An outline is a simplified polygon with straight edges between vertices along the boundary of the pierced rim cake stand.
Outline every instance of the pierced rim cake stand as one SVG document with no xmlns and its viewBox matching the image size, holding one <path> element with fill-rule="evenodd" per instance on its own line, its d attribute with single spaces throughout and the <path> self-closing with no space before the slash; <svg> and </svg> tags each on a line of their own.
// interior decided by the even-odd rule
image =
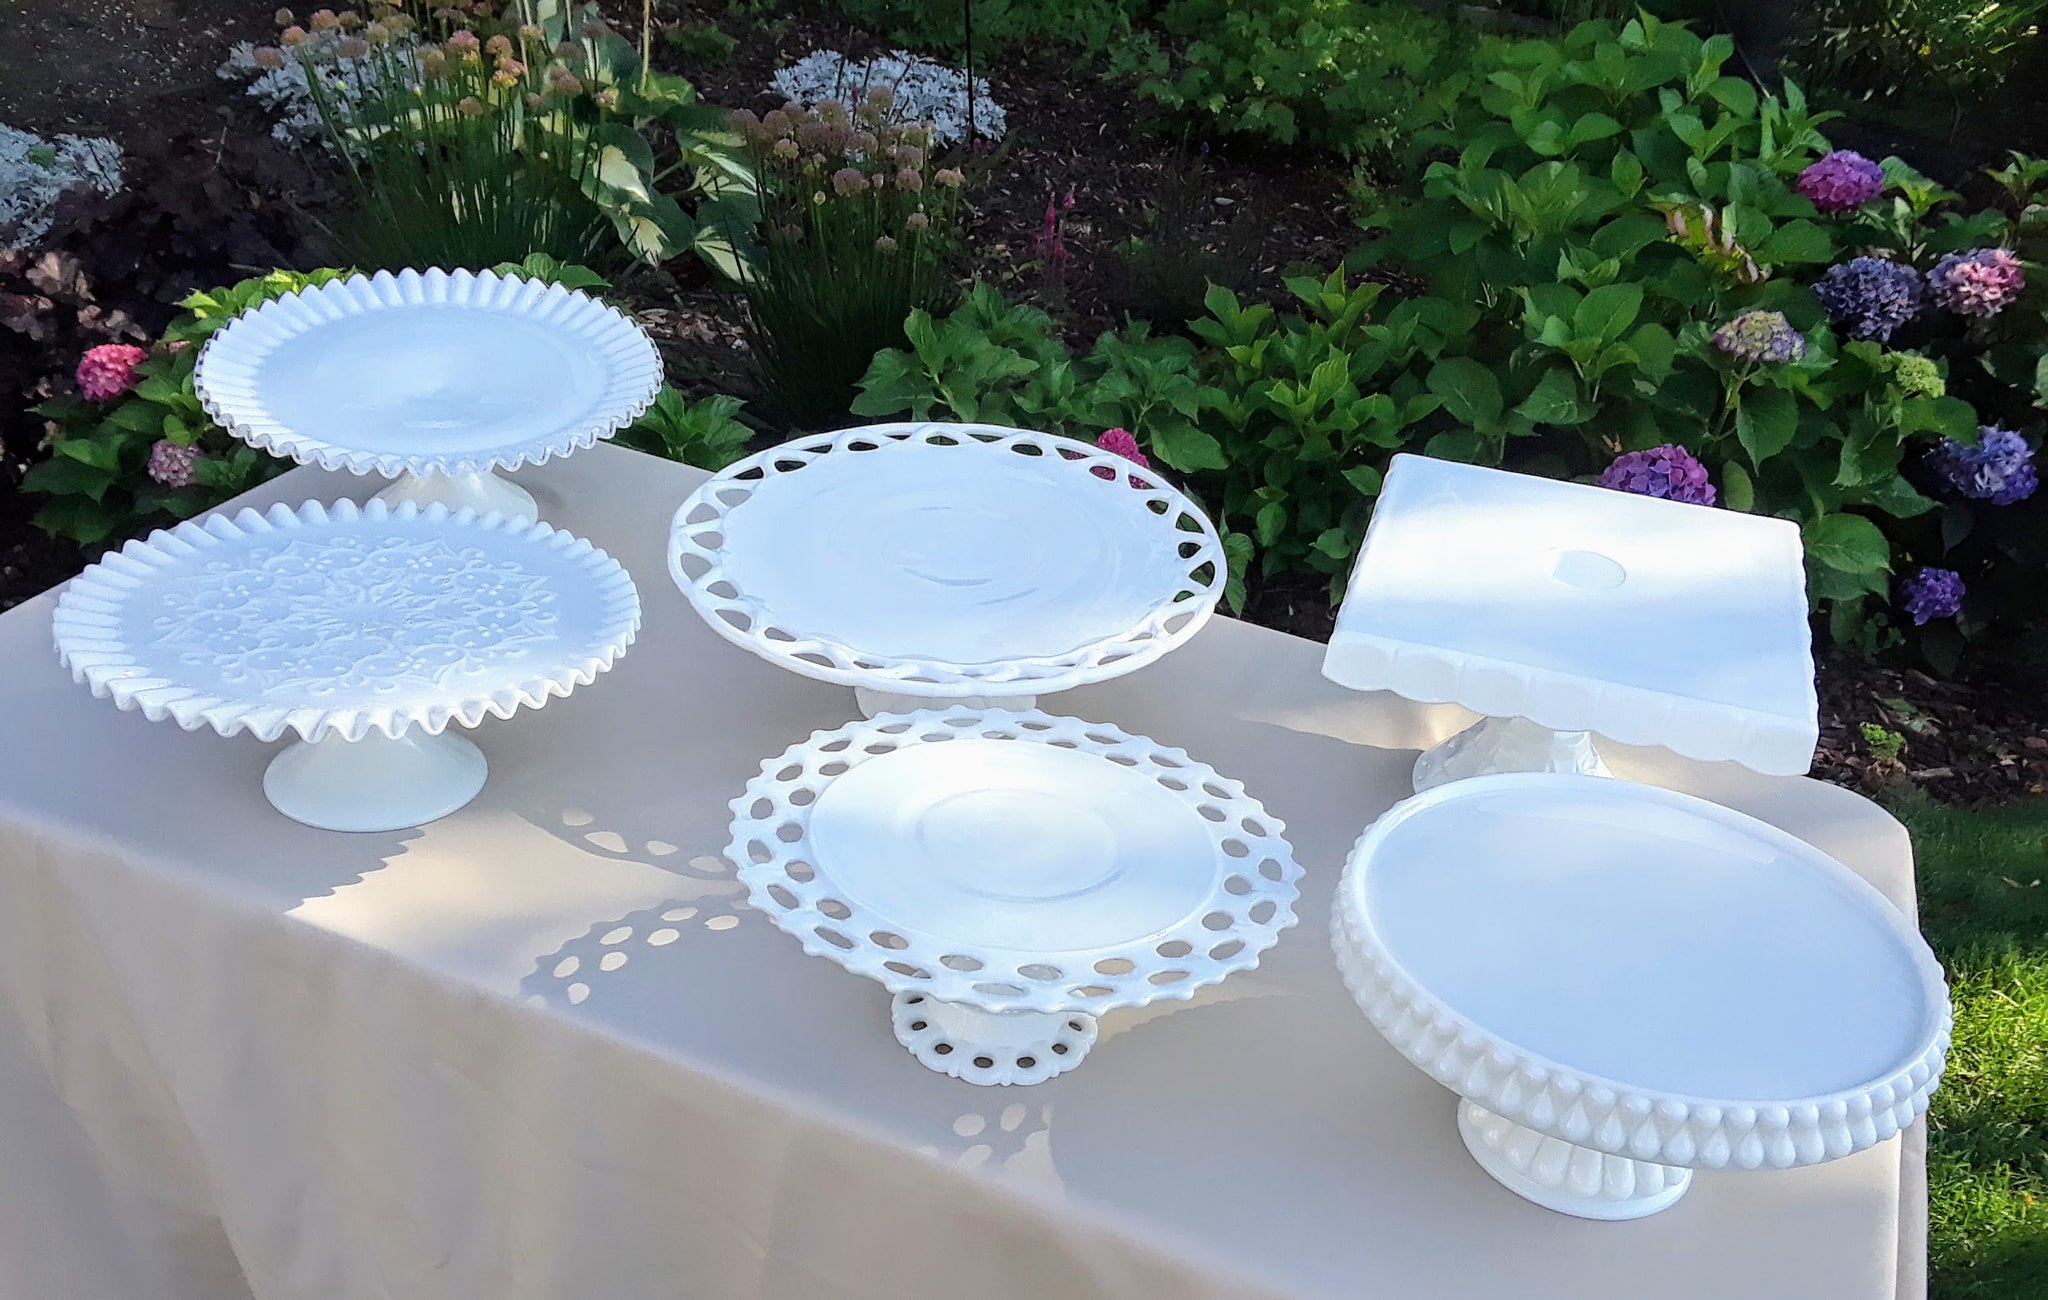
<svg viewBox="0 0 2048 1300">
<path fill-rule="evenodd" d="M 1594 776 L 1519 773 L 1466 779 L 1413 797 L 1381 817 L 1354 846 L 1333 907 L 1332 946 L 1352 996 L 1392 1046 L 1459 1097 L 1458 1131 L 1475 1161 L 1510 1190 L 1551 1210 L 1595 1220 L 1633 1219 L 1665 1209 L 1685 1192 L 1695 1168 L 1780 1169 L 1832 1160 L 1883 1142 L 1923 1113 L 1943 1071 L 1951 1011 L 1940 967 L 1910 921 L 1850 869 L 1778 828 L 1688 795 Z"/>
<path fill-rule="evenodd" d="M 639 596 L 622 566 L 589 543 L 546 525 L 432 505 L 340 502 L 208 516 L 127 544 L 89 568 L 61 593 L 54 615 L 54 640 L 62 662 L 97 696 L 192 731 L 206 725 L 229 737 L 246 730 L 267 743 L 291 731 L 301 738 L 272 759 L 263 780 L 265 794 L 280 813 L 324 830 L 375 831 L 413 827 L 459 809 L 482 788 L 487 767 L 477 746 L 446 729 L 535 706 L 594 680 L 632 643 L 640 622 Z"/>
<path fill-rule="evenodd" d="M 274 299 L 235 319 L 208 341 L 195 368 L 194 385 L 208 414 L 239 439 L 302 463 L 397 480 L 378 495 L 388 502 L 438 503 L 533 520 L 538 512 L 530 493 L 494 472 L 543 463 L 611 436 L 644 413 L 663 383 L 661 360 L 643 330 L 618 311 L 576 290 L 515 276 L 434 269 L 350 277 Z"/>
<path fill-rule="evenodd" d="M 1096 1016 L 1111 1009 L 1177 999 L 1253 966 L 1293 923 L 1299 873 L 1280 823 L 1241 787 L 1186 754 L 1109 726 L 1041 713 L 957 708 L 881 716 L 820 733 L 767 762 L 736 801 L 728 851 L 755 907 L 817 955 L 878 981 L 891 992 L 896 1038 L 929 1068 L 978 1085 L 1038 1083 L 1079 1065 L 1096 1038 Z"/>
<path fill-rule="evenodd" d="M 804 676 L 853 686 L 866 715 L 944 705 L 1032 707 L 1038 695 L 1111 678 L 1144 666 L 1191 638 L 1211 617 L 1228 575 L 1216 529 L 1189 498 L 1132 462 L 1070 438 L 985 425 L 901 423 L 859 428 L 802 439 L 739 461 L 700 485 L 674 517 L 669 552 L 671 575 L 695 608 L 725 639 Z"/>
</svg>

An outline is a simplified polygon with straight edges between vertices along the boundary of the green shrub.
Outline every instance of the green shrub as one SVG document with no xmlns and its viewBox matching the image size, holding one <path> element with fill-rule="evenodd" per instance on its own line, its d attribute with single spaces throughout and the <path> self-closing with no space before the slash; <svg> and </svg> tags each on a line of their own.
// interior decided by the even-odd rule
<svg viewBox="0 0 2048 1300">
<path fill-rule="evenodd" d="M 352 259 L 365 268 L 484 267 L 541 252 L 565 262 L 617 267 L 630 258 L 655 263 L 693 249 L 723 269 L 734 264 L 721 232 L 751 213 L 751 185 L 718 111 L 700 104 L 687 80 L 646 68 L 641 51 L 604 24 L 596 6 L 526 0 L 444 31 L 441 43 L 416 41 L 416 26 L 402 14 L 387 15 L 354 37 L 353 90 L 331 83 L 318 54 L 336 46 L 308 41 L 297 44 L 316 106 L 349 181 L 352 200 L 338 231 Z M 659 165 L 649 137 L 660 130 L 673 146 L 673 160 Z M 671 182 L 698 206 L 693 215 L 670 190 Z"/>
<path fill-rule="evenodd" d="M 1225 0 L 1169 0 L 1156 17 L 1158 35 L 1148 31 L 1119 49 L 1119 70 L 1143 74 L 1140 93 L 1176 114 L 1221 131 L 1355 155 L 1379 154 L 1389 149 L 1427 116 L 1427 88 L 1449 63 L 1454 51 L 1453 29 L 1442 20 L 1404 4 L 1369 4 L 1354 0 L 1272 0 L 1253 6 Z"/>
<path fill-rule="evenodd" d="M 615 436 L 622 445 L 708 470 L 719 470 L 745 455 L 753 431 L 737 417 L 743 405 L 739 399 L 721 395 L 693 403 L 665 384 L 652 406 L 639 420 Z"/>
<path fill-rule="evenodd" d="M 972 31 L 975 58 L 1024 45 L 1056 43 L 1090 51 L 1107 50 L 1131 31 L 1133 16 L 1145 7 L 1145 0 L 838 0 L 838 7 L 863 28 L 921 52 L 956 55 L 967 46 L 967 7 L 972 2 Z"/>
<path fill-rule="evenodd" d="M 932 168 L 926 125 L 891 123 L 888 91 L 876 89 L 852 113 L 832 99 L 811 110 L 787 106 L 759 119 L 745 110 L 733 115 L 761 182 L 762 214 L 756 255 L 740 274 L 750 348 L 780 422 L 797 429 L 826 427 L 843 419 L 872 356 L 899 337 L 907 313 L 946 306 L 955 295 L 946 260 L 957 238 L 957 197 L 963 178 L 958 170 Z"/>
<path fill-rule="evenodd" d="M 168 328 L 148 359 L 136 368 L 137 385 L 106 404 L 66 397 L 50 399 L 35 410 L 52 424 L 49 459 L 29 468 L 21 487 L 50 497 L 33 521 L 46 531 L 94 550 L 201 513 L 290 468 L 292 463 L 237 441 L 213 423 L 200 404 L 192 379 L 201 347 L 211 335 L 238 314 L 268 300 L 342 277 L 345 272 L 326 270 L 307 273 L 278 271 L 225 288 L 192 295 L 180 302 L 185 311 Z M 151 457 L 160 442 L 192 454 L 191 483 L 173 487 L 151 477 Z"/>
<path fill-rule="evenodd" d="M 1992 94 L 2014 66 L 2026 42 L 2035 37 L 2048 6 L 2043 0 L 1826 0 L 1807 8 L 1789 60 L 1806 77 L 1846 99 L 1890 99 L 1928 93 L 1960 99 Z"/>
</svg>

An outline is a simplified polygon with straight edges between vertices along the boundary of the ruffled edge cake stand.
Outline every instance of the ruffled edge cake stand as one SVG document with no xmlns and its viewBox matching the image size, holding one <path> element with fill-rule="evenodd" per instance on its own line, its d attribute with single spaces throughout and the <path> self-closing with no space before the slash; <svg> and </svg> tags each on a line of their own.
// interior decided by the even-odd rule
<svg viewBox="0 0 2048 1300">
<path fill-rule="evenodd" d="M 588 542 L 543 524 L 433 505 L 341 502 L 212 515 L 134 540 L 86 570 L 59 595 L 52 634 L 61 663 L 96 696 L 189 731 L 208 726 L 226 737 L 248 731 L 267 743 L 293 732 L 300 739 L 276 755 L 263 776 L 264 793 L 277 810 L 302 823 L 329 830 L 384 831 L 420 825 L 461 808 L 481 789 L 487 772 L 483 753 L 449 726 L 476 727 L 487 714 L 503 719 L 596 680 L 633 641 L 641 622 L 638 592 L 618 562 Z M 367 633 L 317 559 L 322 535 L 369 539 L 382 545 L 357 549 L 356 569 L 376 567 L 377 584 L 354 594 L 391 626 Z M 126 604 L 166 580 L 194 587 L 192 606 L 183 616 L 159 615 L 155 637 L 139 644 L 126 624 Z M 590 626 L 549 634 L 566 583 L 591 610 Z M 526 658 L 529 644 L 553 651 L 552 657 Z"/>
<path fill-rule="evenodd" d="M 879 716 L 823 732 L 769 760 L 736 800 L 728 854 L 757 909 L 812 953 L 879 982 L 893 994 L 892 1022 L 898 1041 L 929 1068 L 976 1085 L 1033 1084 L 1073 1069 L 1096 1040 L 1096 1017 L 1111 1009 L 1192 997 L 1196 990 L 1254 966 L 1295 919 L 1299 871 L 1281 824 L 1239 785 L 1177 750 L 1110 726 L 1037 712 L 956 708 Z M 982 929 L 982 939 L 962 940 L 962 926 Z"/>
<path fill-rule="evenodd" d="M 1910 921 L 1861 878 L 1819 850 L 1766 823 L 1678 792 L 1572 774 L 1518 773 L 1475 777 L 1427 791 L 1398 804 L 1366 830 L 1351 852 L 1332 908 L 1331 943 L 1343 980 L 1371 1023 L 1409 1061 L 1459 1096 L 1458 1130 L 1471 1156 L 1490 1176 L 1518 1195 L 1550 1210 L 1594 1220 L 1633 1220 L 1668 1208 L 1687 1190 L 1694 1169 L 1786 1169 L 1840 1158 L 1887 1140 L 1923 1113 L 1940 1079 L 1950 1036 L 1950 1013 L 1943 972 Z M 1820 886 L 1908 957 L 1890 973 L 1918 990 L 1925 1018 L 1898 1035 L 1914 1046 L 1865 1083 L 1824 1093 L 1731 1100 L 1624 1082 L 1548 1058 L 1477 1022 L 1411 972 L 1392 948 L 1419 942 L 1408 935 L 1389 942 L 1366 901 L 1376 856 L 1405 824 L 1423 819 L 1467 829 L 1503 799 L 1542 800 L 1546 819 L 1561 801 L 1605 803 L 1648 831 L 1637 880 L 1656 885 L 1661 867 L 1654 837 L 1684 836 L 1722 855 L 1774 854 L 1756 861 L 1817 874 Z M 1718 965 L 1686 977 L 1666 969 L 1682 960 L 1659 921 L 1686 915 L 1682 898 L 1641 912 L 1640 933 L 1571 934 L 1563 924 L 1541 934 L 1546 950 L 1595 945 L 1639 982 L 1717 978 Z M 1429 840 L 1431 859 L 1410 871 L 1456 870 L 1490 852 L 1572 857 L 1577 848 L 1561 820 L 1544 836 L 1526 828 L 1496 832 L 1516 847 L 1488 850 L 1450 839 Z M 1484 942 L 1485 926 L 1499 917 L 1432 919 L 1426 943 Z M 1524 971 L 1517 987 L 1569 1002 L 1581 969 L 1546 984 L 1545 971 Z M 1559 866 L 1558 891 L 1595 887 L 1566 863 Z M 1654 1014 L 1673 1017 L 1689 1009 L 1674 995 Z M 1615 1024 L 1614 1034 L 1631 1035 L 1631 1024 Z"/>
<path fill-rule="evenodd" d="M 664 369 L 652 342 L 634 322 L 604 302 L 558 284 L 490 271 L 409 270 L 353 276 L 275 298 L 234 319 L 208 340 L 195 367 L 194 386 L 209 416 L 236 437 L 258 448 L 326 469 L 395 479 L 377 495 L 387 502 L 437 503 L 533 521 L 539 512 L 531 493 L 497 473 L 567 455 L 611 436 L 643 415 L 660 391 Z M 586 409 L 563 426 L 478 451 L 437 451 L 427 446 L 407 452 L 368 450 L 289 427 L 272 410 L 263 363 L 283 345 L 328 326 L 373 314 L 428 313 L 466 307 L 543 325 L 563 338 L 577 338 L 606 369 L 603 391 Z M 364 377 L 366 387 L 379 382 L 372 372 Z"/>
<path fill-rule="evenodd" d="M 1031 708 L 1041 695 L 1113 678 L 1149 664 L 1189 640 L 1210 619 L 1228 578 L 1226 559 L 1216 530 L 1197 504 L 1158 476 L 1121 457 L 1075 439 L 1012 428 L 974 424 L 907 422 L 862 427 L 800 439 L 738 461 L 700 485 L 674 515 L 669 546 L 670 574 L 692 605 L 719 636 L 765 659 L 806 677 L 852 686 L 865 715 L 946 706 Z M 802 470 L 822 458 L 913 452 L 923 456 L 1019 456 L 1072 473 L 1076 499 L 1119 510 L 1137 545 L 1170 546 L 1178 552 L 1180 581 L 1161 591 L 1142 617 L 1111 635 L 1079 638 L 1064 654 L 999 657 L 972 663 L 874 652 L 806 624 L 805 612 L 772 609 L 736 581 L 724 531 L 728 517 L 758 496 L 803 484 Z M 966 504 L 983 511 L 1001 509 L 1008 502 L 976 498 Z M 1040 529 L 1032 544 L 1053 546 L 1060 540 Z M 1044 610 L 1047 618 L 1058 617 L 1055 603 Z M 961 618 L 972 618 L 972 608 L 963 604 Z"/>
</svg>

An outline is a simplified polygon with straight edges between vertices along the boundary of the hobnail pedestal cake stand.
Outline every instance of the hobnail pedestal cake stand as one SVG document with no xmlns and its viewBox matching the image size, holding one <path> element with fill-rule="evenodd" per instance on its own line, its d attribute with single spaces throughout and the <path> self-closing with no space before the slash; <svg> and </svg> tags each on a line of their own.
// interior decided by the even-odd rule
<svg viewBox="0 0 2048 1300">
<path fill-rule="evenodd" d="M 1291 924 L 1299 874 L 1281 824 L 1239 785 L 1178 751 L 1108 726 L 1043 713 L 957 708 L 881 716 L 820 733 L 767 762 L 735 802 L 729 854 L 754 906 L 811 952 L 876 980 L 891 992 L 896 1038 L 929 1068 L 975 1084 L 1033 1084 L 1075 1068 L 1095 1041 L 1097 1016 L 1111 1009 L 1191 997 L 1196 990 L 1252 966 Z"/>
<path fill-rule="evenodd" d="M 235 319 L 208 341 L 195 368 L 194 385 L 208 414 L 239 439 L 303 463 L 396 480 L 378 495 L 388 502 L 438 503 L 532 521 L 538 514 L 531 493 L 497 474 L 589 446 L 637 420 L 659 393 L 663 367 L 651 341 L 628 317 L 578 291 L 518 276 L 437 270 L 352 276 L 274 299 Z"/>
<path fill-rule="evenodd" d="M 1416 789 L 1491 772 L 1548 771 L 1606 775 L 1591 732 L 1625 744 L 1662 746 L 1696 760 L 1733 761 L 1772 775 L 1805 773 L 1818 740 L 1817 711 L 1800 531 L 1787 521 L 1403 454 L 1392 460 L 1325 657 L 1324 675 L 1356 690 L 1388 690 L 1419 702 L 1460 704 L 1486 718 L 1419 756 L 1413 776 Z"/>
<path fill-rule="evenodd" d="M 1945 1063 L 1951 1015 L 1941 969 L 1909 920 L 1849 869 L 1785 831 L 1686 794 L 1580 775 L 1521 773 L 1468 779 L 1414 796 L 1382 816 L 1354 846 L 1333 907 L 1332 944 L 1347 986 L 1372 1023 L 1410 1061 L 1459 1095 L 1458 1132 L 1477 1163 L 1510 1190 L 1548 1209 L 1595 1220 L 1634 1219 L 1667 1208 L 1687 1190 L 1694 1169 L 1782 1169 L 1836 1159 L 1887 1140 L 1925 1110 Z"/>
<path fill-rule="evenodd" d="M 1191 638 L 1211 616 L 1228 574 L 1215 528 L 1192 501 L 1148 470 L 1082 442 L 1046 434 L 983 425 L 903 423 L 872 426 L 800 439 L 735 463 L 703 483 L 674 516 L 669 553 L 671 574 L 693 606 L 725 639 L 804 676 L 853 686 L 866 715 L 952 704 L 1030 708 L 1040 695 L 1121 675 L 1151 662 Z"/>
<path fill-rule="evenodd" d="M 587 542 L 541 524 L 432 505 L 341 502 L 209 516 L 125 545 L 86 570 L 59 596 L 53 635 L 62 661 L 94 694 L 157 721 L 274 741 L 289 731 L 301 737 L 269 763 L 262 786 L 273 807 L 300 822 L 330 830 L 377 831 L 414 827 L 461 808 L 483 787 L 487 765 L 477 746 L 447 729 L 537 706 L 593 681 L 631 644 L 640 623 L 639 596 L 620 564 Z"/>
</svg>

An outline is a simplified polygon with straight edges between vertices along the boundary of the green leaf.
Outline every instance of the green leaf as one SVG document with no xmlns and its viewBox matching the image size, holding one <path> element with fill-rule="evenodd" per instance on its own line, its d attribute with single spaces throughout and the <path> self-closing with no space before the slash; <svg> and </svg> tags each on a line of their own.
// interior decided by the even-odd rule
<svg viewBox="0 0 2048 1300">
<path fill-rule="evenodd" d="M 1200 470 L 1220 470 L 1229 467 L 1221 443 L 1212 435 L 1187 424 L 1173 423 L 1149 426 L 1145 430 L 1149 444 L 1171 468 L 1184 472 Z"/>
<path fill-rule="evenodd" d="M 1383 483 L 1383 476 L 1380 470 L 1371 466 L 1357 466 L 1343 471 L 1343 476 L 1362 497 L 1369 499 L 1377 498 Z"/>
<path fill-rule="evenodd" d="M 1560 367 L 1546 370 L 1527 398 L 1515 408 L 1518 413 L 1533 423 L 1570 426 L 1579 424 L 1590 418 L 1592 411 L 1581 399 L 1577 379 L 1570 370 Z"/>
<path fill-rule="evenodd" d="M 1821 516 L 1807 523 L 1802 530 L 1807 555 L 1811 560 L 1848 574 L 1863 575 L 1883 573 L 1890 571 L 1890 547 L 1883 534 L 1873 522 L 1859 515 L 1839 513 Z"/>
<path fill-rule="evenodd" d="M 1224 598 L 1233 614 L 1241 614 L 1246 600 L 1245 577 L 1255 548 L 1251 538 L 1241 533 L 1226 531 L 1221 539 L 1228 570 L 1224 592 Z"/>
<path fill-rule="evenodd" d="M 1255 537 L 1261 547 L 1272 547 L 1285 531 L 1288 513 L 1284 503 L 1275 501 L 1267 503 L 1260 508 L 1255 517 Z"/>
<path fill-rule="evenodd" d="M 1737 461 L 1731 460 L 1724 463 L 1722 470 L 1722 501 L 1727 508 L 1745 513 L 1753 511 L 1755 506 L 1755 491 L 1753 481 L 1747 470 Z"/>
<path fill-rule="evenodd" d="M 1754 249 L 1755 260 L 1767 264 L 1818 264 L 1834 261 L 1837 252 L 1834 240 L 1825 229 L 1812 221 L 1803 218 L 1794 220 L 1776 229 Z"/>
<path fill-rule="evenodd" d="M 55 497 L 84 496 L 96 502 L 102 499 L 116 477 L 109 470 L 69 457 L 53 457 L 28 468 L 21 481 L 23 490 L 45 493 Z"/>
<path fill-rule="evenodd" d="M 1476 430 L 1489 431 L 1497 427 L 1503 408 L 1503 400 L 1497 380 L 1487 367 L 1470 358 L 1446 358 L 1433 365 L 1427 379 L 1428 389 L 1442 400 L 1443 408 L 1455 419 Z"/>
<path fill-rule="evenodd" d="M 1609 342 L 1619 339 L 1636 320 L 1642 306 L 1643 290 L 1639 284 L 1629 282 L 1602 286 L 1589 292 L 1573 314 L 1573 330 L 1580 339 L 1589 338 Z"/>
<path fill-rule="evenodd" d="M 1736 434 L 1753 466 L 1761 469 L 1765 461 L 1777 455 L 1790 445 L 1797 431 L 1798 413 L 1796 401 L 1790 393 L 1777 389 L 1760 389 L 1749 392 L 1736 412 Z"/>
</svg>

